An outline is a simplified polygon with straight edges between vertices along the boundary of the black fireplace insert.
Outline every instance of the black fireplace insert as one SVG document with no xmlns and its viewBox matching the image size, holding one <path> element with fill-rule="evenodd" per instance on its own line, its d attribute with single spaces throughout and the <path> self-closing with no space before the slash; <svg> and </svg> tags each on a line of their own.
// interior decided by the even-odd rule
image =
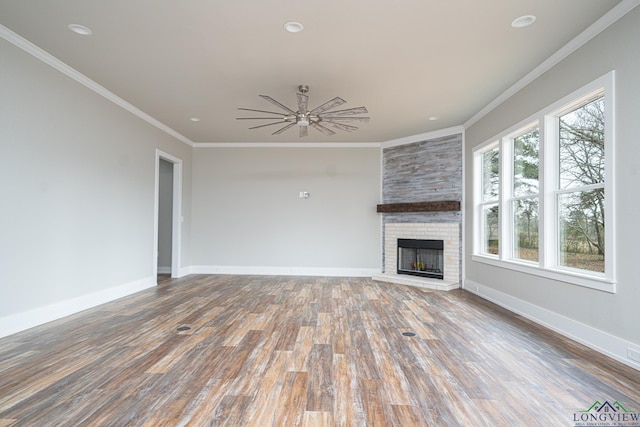
<svg viewBox="0 0 640 427">
<path fill-rule="evenodd" d="M 444 280 L 444 258 L 443 254 L 444 244 L 443 240 L 398 239 L 397 273 Z"/>
</svg>

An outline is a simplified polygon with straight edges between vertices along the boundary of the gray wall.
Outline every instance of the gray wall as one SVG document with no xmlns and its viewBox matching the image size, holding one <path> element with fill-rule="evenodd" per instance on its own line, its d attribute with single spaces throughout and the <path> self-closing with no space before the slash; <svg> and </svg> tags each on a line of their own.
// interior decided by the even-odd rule
<svg viewBox="0 0 640 427">
<path fill-rule="evenodd" d="M 474 281 L 623 339 L 640 344 L 640 283 L 638 276 L 637 260 L 640 253 L 640 229 L 637 218 L 640 207 L 637 185 L 640 175 L 640 56 L 637 45 L 640 40 L 640 8 L 636 8 L 620 20 L 468 129 L 465 136 L 466 176 L 465 187 L 467 195 L 472 196 L 472 148 L 557 100 L 612 70 L 616 70 L 616 156 L 615 179 L 617 192 L 615 219 L 618 232 L 616 245 L 618 282 L 616 295 L 483 264 L 471 260 L 471 244 L 466 245 L 466 277 Z M 472 204 L 468 203 L 465 210 L 466 241 L 471 242 L 473 237 Z"/>
<path fill-rule="evenodd" d="M 0 317 L 45 306 L 154 276 L 153 265 L 155 150 L 160 149 L 184 160 L 184 176 L 185 235 L 189 235 L 191 152 L 190 148 L 7 42 L 0 40 L 0 194 Z M 183 262 L 188 263 L 188 237 L 183 242 Z"/>
<path fill-rule="evenodd" d="M 376 209 L 380 194 L 380 148 L 197 148 L 193 150 L 192 264 L 203 266 L 254 266 L 332 268 L 379 268 L 380 222 Z M 310 199 L 298 198 L 301 191 L 309 191 Z"/>
</svg>

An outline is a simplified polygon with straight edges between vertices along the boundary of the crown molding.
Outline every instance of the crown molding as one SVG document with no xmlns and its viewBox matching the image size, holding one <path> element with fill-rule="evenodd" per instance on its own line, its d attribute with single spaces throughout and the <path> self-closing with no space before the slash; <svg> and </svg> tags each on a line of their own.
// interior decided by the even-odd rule
<svg viewBox="0 0 640 427">
<path fill-rule="evenodd" d="M 387 141 L 382 143 L 381 146 L 383 148 L 387 148 L 419 142 L 423 142 L 429 140 L 464 133 L 464 127 L 460 126 L 455 126 L 434 131 L 405 137 Z"/>
<path fill-rule="evenodd" d="M 566 58 L 571 54 L 584 45 L 640 4 L 640 0 L 623 0 L 610 10 L 585 30 L 561 48 L 504 92 L 487 105 L 462 125 L 466 129 L 473 125 L 511 97 L 517 93 Z"/>
<path fill-rule="evenodd" d="M 113 93 L 78 71 L 4 26 L 0 24 L 0 37 L 17 47 L 79 83 L 122 108 L 126 110 L 157 128 L 189 146 L 193 147 L 193 142 L 181 134 L 149 115 Z"/>
<path fill-rule="evenodd" d="M 375 142 L 312 142 L 308 143 L 302 142 L 235 142 L 209 142 L 207 143 L 194 143 L 193 148 L 380 148 L 382 144 Z"/>
</svg>

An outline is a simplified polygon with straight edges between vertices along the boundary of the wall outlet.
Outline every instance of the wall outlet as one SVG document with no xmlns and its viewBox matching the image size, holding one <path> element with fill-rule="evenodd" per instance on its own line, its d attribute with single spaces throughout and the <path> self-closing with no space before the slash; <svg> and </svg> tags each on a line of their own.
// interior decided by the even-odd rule
<svg viewBox="0 0 640 427">
<path fill-rule="evenodd" d="M 627 356 L 628 358 L 637 362 L 640 362 L 640 351 L 632 349 L 633 348 L 628 348 L 627 351 Z"/>
</svg>

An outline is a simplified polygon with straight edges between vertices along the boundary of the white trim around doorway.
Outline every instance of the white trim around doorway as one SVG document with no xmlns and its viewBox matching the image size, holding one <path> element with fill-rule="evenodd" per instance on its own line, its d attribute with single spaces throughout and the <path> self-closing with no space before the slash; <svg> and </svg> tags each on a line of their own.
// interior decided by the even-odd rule
<svg viewBox="0 0 640 427">
<path fill-rule="evenodd" d="M 154 276 L 158 271 L 158 222 L 159 200 L 159 168 L 161 159 L 169 162 L 173 164 L 173 201 L 172 224 L 172 248 L 171 277 L 174 278 L 182 277 L 181 267 L 181 239 L 182 223 L 183 219 L 182 214 L 182 159 L 157 149 L 155 155 L 155 174 L 154 197 L 154 225 L 153 254 L 152 269 Z"/>
</svg>

